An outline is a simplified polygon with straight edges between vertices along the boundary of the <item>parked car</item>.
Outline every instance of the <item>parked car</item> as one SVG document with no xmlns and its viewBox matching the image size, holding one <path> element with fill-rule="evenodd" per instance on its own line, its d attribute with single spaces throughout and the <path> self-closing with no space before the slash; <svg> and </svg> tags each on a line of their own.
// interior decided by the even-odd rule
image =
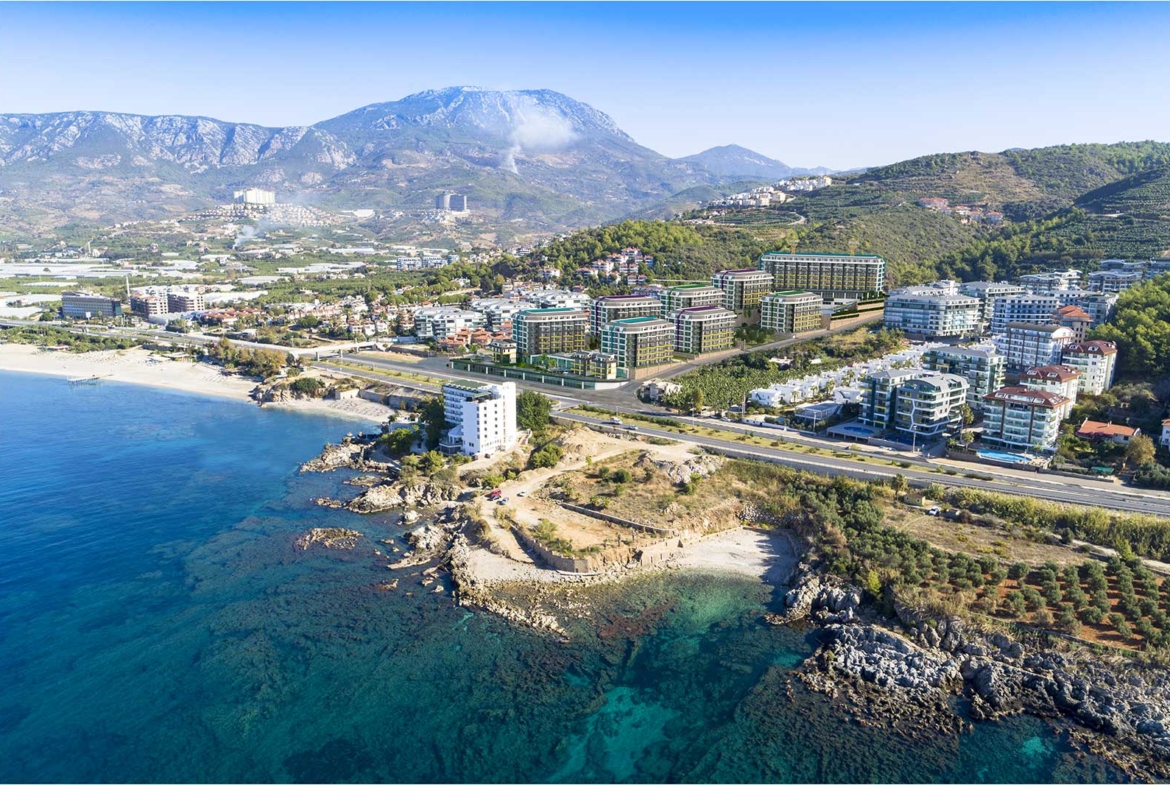
<svg viewBox="0 0 1170 785">
<path fill-rule="evenodd" d="M 522 498 L 526 496 L 527 495 L 526 491 L 519 491 L 517 494 L 518 498 Z"/>
<path fill-rule="evenodd" d="M 927 515 L 932 516 L 938 516 L 941 511 L 939 507 L 935 506 L 927 510 Z"/>
</svg>

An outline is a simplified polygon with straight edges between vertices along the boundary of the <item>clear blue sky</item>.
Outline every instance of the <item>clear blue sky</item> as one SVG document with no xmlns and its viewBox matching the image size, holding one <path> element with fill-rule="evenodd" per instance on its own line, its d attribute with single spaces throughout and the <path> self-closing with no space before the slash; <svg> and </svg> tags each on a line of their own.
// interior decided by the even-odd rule
<svg viewBox="0 0 1170 785">
<path fill-rule="evenodd" d="M 0 13 L 0 112 L 46 112 L 77 109 L 190 114 L 272 125 L 311 124 L 371 103 L 391 100 L 429 88 L 469 84 L 501 89 L 547 88 L 563 92 L 609 114 L 640 143 L 677 157 L 720 144 L 737 143 L 795 165 L 849 167 L 885 163 L 934 152 L 1144 139 L 1170 140 L 1170 62 L 1164 50 L 1170 28 L 1170 3 L 1060 3 L 564 4 L 375 4 L 245 3 L 4 4 Z"/>
</svg>

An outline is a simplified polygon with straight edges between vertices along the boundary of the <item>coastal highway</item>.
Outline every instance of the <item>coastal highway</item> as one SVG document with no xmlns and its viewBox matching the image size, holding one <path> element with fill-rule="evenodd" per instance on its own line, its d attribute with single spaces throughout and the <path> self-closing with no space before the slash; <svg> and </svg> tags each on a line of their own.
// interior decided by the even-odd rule
<svg viewBox="0 0 1170 785">
<path fill-rule="evenodd" d="M 745 445 L 695 434 L 681 434 L 638 422 L 636 427 L 639 435 L 652 436 L 699 445 L 730 456 L 750 458 L 831 476 L 842 475 L 861 480 L 883 480 L 900 473 L 913 485 L 921 487 L 934 483 L 950 486 L 971 488 L 1074 504 L 1170 517 L 1170 498 L 1158 495 L 1108 489 L 1089 489 L 1049 474 L 1041 481 L 1032 482 L 1014 478 L 973 479 L 958 475 L 942 475 L 916 468 L 898 468 L 861 463 L 853 460 Z M 554 419 L 604 427 L 608 426 L 606 419 L 555 410 L 552 414 Z"/>
</svg>

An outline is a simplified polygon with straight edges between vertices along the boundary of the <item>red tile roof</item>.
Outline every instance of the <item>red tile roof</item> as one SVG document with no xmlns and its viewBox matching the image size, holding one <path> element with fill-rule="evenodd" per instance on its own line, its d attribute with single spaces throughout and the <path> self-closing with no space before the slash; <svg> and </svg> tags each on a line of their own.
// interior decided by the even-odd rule
<svg viewBox="0 0 1170 785">
<path fill-rule="evenodd" d="M 1085 438 L 1111 438 L 1115 436 L 1133 437 L 1137 433 L 1137 429 L 1132 427 L 1094 421 L 1086 419 L 1076 432 L 1077 436 Z"/>
<path fill-rule="evenodd" d="M 1064 348 L 1064 353 L 1108 355 L 1117 354 L 1117 349 L 1116 344 L 1112 342 L 1097 340 L 1083 342 L 1071 343 Z"/>
<path fill-rule="evenodd" d="M 1080 372 L 1072 367 L 1060 365 L 1052 365 L 1033 368 L 1027 370 L 1023 373 L 1023 377 L 1029 379 L 1060 382 L 1063 383 L 1080 377 Z"/>
</svg>

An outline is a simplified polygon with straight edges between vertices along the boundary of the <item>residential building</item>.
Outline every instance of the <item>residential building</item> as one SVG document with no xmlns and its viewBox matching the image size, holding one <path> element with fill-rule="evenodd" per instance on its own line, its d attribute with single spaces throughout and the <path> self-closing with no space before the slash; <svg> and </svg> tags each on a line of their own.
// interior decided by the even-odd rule
<svg viewBox="0 0 1170 785">
<path fill-rule="evenodd" d="M 967 404 L 974 410 L 981 410 L 985 396 L 1004 386 L 1006 359 L 995 351 L 994 347 L 939 347 L 927 350 L 921 358 L 922 366 L 925 370 L 962 376 L 968 383 Z"/>
<path fill-rule="evenodd" d="M 588 316 L 584 311 L 571 308 L 543 308 L 519 312 L 513 320 L 513 335 L 519 356 L 526 357 L 554 353 L 578 351 L 586 349 Z"/>
<path fill-rule="evenodd" d="M 616 356 L 618 365 L 625 368 L 638 368 L 660 365 L 670 362 L 673 356 L 675 327 L 671 321 L 650 317 L 640 317 L 613 321 L 603 327 L 601 334 L 601 351 Z"/>
<path fill-rule="evenodd" d="M 902 289 L 891 293 L 885 304 L 884 323 L 887 328 L 901 330 L 915 337 L 932 338 L 960 337 L 980 333 L 979 318 L 980 302 L 975 298 L 949 293 L 949 288 L 922 286 Z"/>
<path fill-rule="evenodd" d="M 557 289 L 539 290 L 531 292 L 529 299 L 535 299 L 540 309 L 562 308 L 582 310 L 588 310 L 593 299 L 583 292 L 573 292 Z"/>
<path fill-rule="evenodd" d="M 168 312 L 178 314 L 201 312 L 206 310 L 206 306 L 203 293 L 193 289 L 185 289 L 171 288 L 166 294 L 167 308 Z"/>
<path fill-rule="evenodd" d="M 661 304 L 660 316 L 665 319 L 670 317 L 674 312 L 687 308 L 711 306 L 722 306 L 725 298 L 723 290 L 718 287 L 695 283 L 697 284 L 686 284 L 665 289 L 660 292 L 659 297 Z"/>
<path fill-rule="evenodd" d="M 122 304 L 120 300 L 83 292 L 63 292 L 62 297 L 61 315 L 65 318 L 78 318 L 82 319 L 99 318 L 109 318 L 122 315 Z"/>
<path fill-rule="evenodd" d="M 1101 395 L 1113 385 L 1117 355 L 1116 343 L 1111 342 L 1095 340 L 1070 343 L 1064 347 L 1062 354 L 1062 364 L 1077 369 L 1081 375 L 1079 388 L 1082 393 L 1093 395 Z"/>
<path fill-rule="evenodd" d="M 661 304 L 658 299 L 648 295 L 615 295 L 598 297 L 594 300 L 590 308 L 590 332 L 594 335 L 600 336 L 605 325 L 615 320 L 643 317 L 656 317 L 660 315 Z"/>
<path fill-rule="evenodd" d="M 1051 323 L 1068 328 L 1073 331 L 1076 341 L 1083 341 L 1093 321 L 1091 316 L 1078 305 L 1069 304 L 1058 309 L 1052 315 Z"/>
<path fill-rule="evenodd" d="M 993 336 L 1002 334 L 1009 323 L 1051 324 L 1054 313 L 1060 308 L 1068 304 L 1055 294 L 1023 294 L 1021 295 L 996 297 L 992 302 L 990 325 L 990 331 Z"/>
<path fill-rule="evenodd" d="M 1116 293 L 1096 293 L 1082 292 L 1072 301 L 1088 314 L 1092 319 L 1090 327 L 1095 327 L 1106 323 L 1112 318 L 1118 298 Z"/>
<path fill-rule="evenodd" d="M 916 438 L 935 439 L 961 426 L 961 408 L 967 397 L 969 386 L 964 378 L 954 374 L 923 372 L 914 378 L 909 379 L 898 386 L 896 396 L 894 426 L 896 430 Z"/>
<path fill-rule="evenodd" d="M 1130 287 L 1139 283 L 1143 280 L 1143 271 L 1101 270 L 1087 274 L 1089 291 L 1112 293 L 1119 293 Z"/>
<path fill-rule="evenodd" d="M 863 393 L 860 403 L 860 412 L 859 421 L 872 427 L 884 429 L 892 426 L 896 417 L 898 388 L 907 382 L 921 375 L 922 371 L 915 369 L 882 370 L 871 374 L 863 380 Z"/>
<path fill-rule="evenodd" d="M 1023 449 L 1053 450 L 1060 432 L 1060 424 L 1066 419 L 1072 403 L 1058 394 L 1015 386 L 1002 388 L 985 397 L 983 426 L 981 441 L 993 445 Z"/>
<path fill-rule="evenodd" d="M 874 255 L 857 255 L 767 252 L 760 257 L 759 267 L 773 276 L 772 289 L 778 291 L 801 290 L 814 292 L 821 295 L 825 303 L 864 299 L 885 290 L 886 263 L 882 257 Z"/>
<path fill-rule="evenodd" d="M 505 364 L 514 364 L 517 360 L 517 345 L 515 341 L 510 339 L 494 339 L 487 344 L 486 348 L 492 356 L 494 362 Z"/>
<path fill-rule="evenodd" d="M 995 337 L 995 344 L 998 352 L 1004 356 L 1008 368 L 1021 369 L 1055 364 L 1059 363 L 1065 346 L 1074 342 L 1075 336 L 1069 328 L 1048 324 L 1035 324 L 1015 322 L 1008 324 L 1002 334 Z"/>
<path fill-rule="evenodd" d="M 1144 271 L 1144 280 L 1150 280 L 1159 275 L 1163 274 L 1170 273 L 1170 259 L 1150 259 L 1146 264 Z"/>
<path fill-rule="evenodd" d="M 415 335 L 422 341 L 439 341 L 447 338 L 461 330 L 472 330 L 486 325 L 486 319 L 483 313 L 452 306 L 420 307 L 414 314 L 414 325 Z"/>
<path fill-rule="evenodd" d="M 732 349 L 737 316 L 735 312 L 716 306 L 707 306 L 680 310 L 674 316 L 674 348 L 677 352 L 695 355 Z"/>
<path fill-rule="evenodd" d="M 1054 393 L 1066 398 L 1075 406 L 1079 386 L 1080 372 L 1074 368 L 1063 365 L 1051 365 L 1032 368 L 1028 369 L 1021 374 L 1019 381 L 1020 385 L 1030 389 Z"/>
<path fill-rule="evenodd" d="M 779 333 L 798 333 L 821 329 L 821 308 L 823 304 L 823 298 L 816 293 L 801 291 L 784 291 L 764 295 L 760 304 L 760 326 L 767 330 Z"/>
<path fill-rule="evenodd" d="M 456 384 L 443 385 L 444 417 L 450 429 L 441 440 L 439 449 L 448 454 L 459 453 L 477 458 L 488 456 L 511 449 L 517 442 L 516 407 L 516 386 L 514 382 L 475 386 Z"/>
<path fill-rule="evenodd" d="M 504 324 L 512 321 L 515 315 L 524 310 L 534 309 L 538 306 L 532 301 L 507 298 L 481 298 L 472 300 L 469 305 L 470 309 L 484 314 L 486 319 L 488 328 L 492 330 L 500 330 Z"/>
<path fill-rule="evenodd" d="M 1099 264 L 1099 270 L 1122 272 L 1133 272 L 1144 273 L 1147 268 L 1147 262 L 1143 261 L 1128 261 L 1121 259 L 1102 260 Z"/>
<path fill-rule="evenodd" d="M 712 285 L 724 292 L 723 308 L 740 314 L 749 314 L 759 308 L 762 297 L 772 290 L 773 277 L 770 273 L 757 269 L 741 269 L 737 270 L 722 270 L 712 275 Z"/>
<path fill-rule="evenodd" d="M 985 331 L 990 327 L 993 304 L 996 298 L 1025 294 L 1026 290 L 1020 286 L 1004 282 L 991 282 L 980 281 L 960 284 L 958 293 L 964 296 L 973 297 L 979 300 L 979 319 L 981 330 Z"/>
<path fill-rule="evenodd" d="M 1110 441 L 1116 444 L 1128 444 L 1136 436 L 1140 434 L 1140 429 L 1128 426 L 1090 420 L 1086 418 L 1078 428 L 1075 433 L 1078 438 L 1094 441 Z"/>
<path fill-rule="evenodd" d="M 1168 448 L 1170 448 L 1170 417 L 1162 421 L 1162 429 L 1160 441 L 1161 446 Z"/>
<path fill-rule="evenodd" d="M 1019 277 L 1019 283 L 1034 294 L 1070 290 L 1079 288 L 1081 277 L 1081 271 L 1070 269 L 1063 271 L 1055 271 L 1044 273 L 1023 275 Z"/>
<path fill-rule="evenodd" d="M 583 350 L 574 352 L 549 354 L 530 358 L 530 362 L 565 374 L 609 380 L 618 378 L 619 361 L 616 356 L 604 352 Z"/>
<path fill-rule="evenodd" d="M 142 318 L 161 317 L 166 316 L 169 312 L 168 298 L 164 295 L 143 294 L 145 295 L 131 295 L 130 300 L 131 311 Z"/>
<path fill-rule="evenodd" d="M 448 209 L 453 212 L 468 212 L 468 200 L 465 194 L 450 194 Z"/>
</svg>

